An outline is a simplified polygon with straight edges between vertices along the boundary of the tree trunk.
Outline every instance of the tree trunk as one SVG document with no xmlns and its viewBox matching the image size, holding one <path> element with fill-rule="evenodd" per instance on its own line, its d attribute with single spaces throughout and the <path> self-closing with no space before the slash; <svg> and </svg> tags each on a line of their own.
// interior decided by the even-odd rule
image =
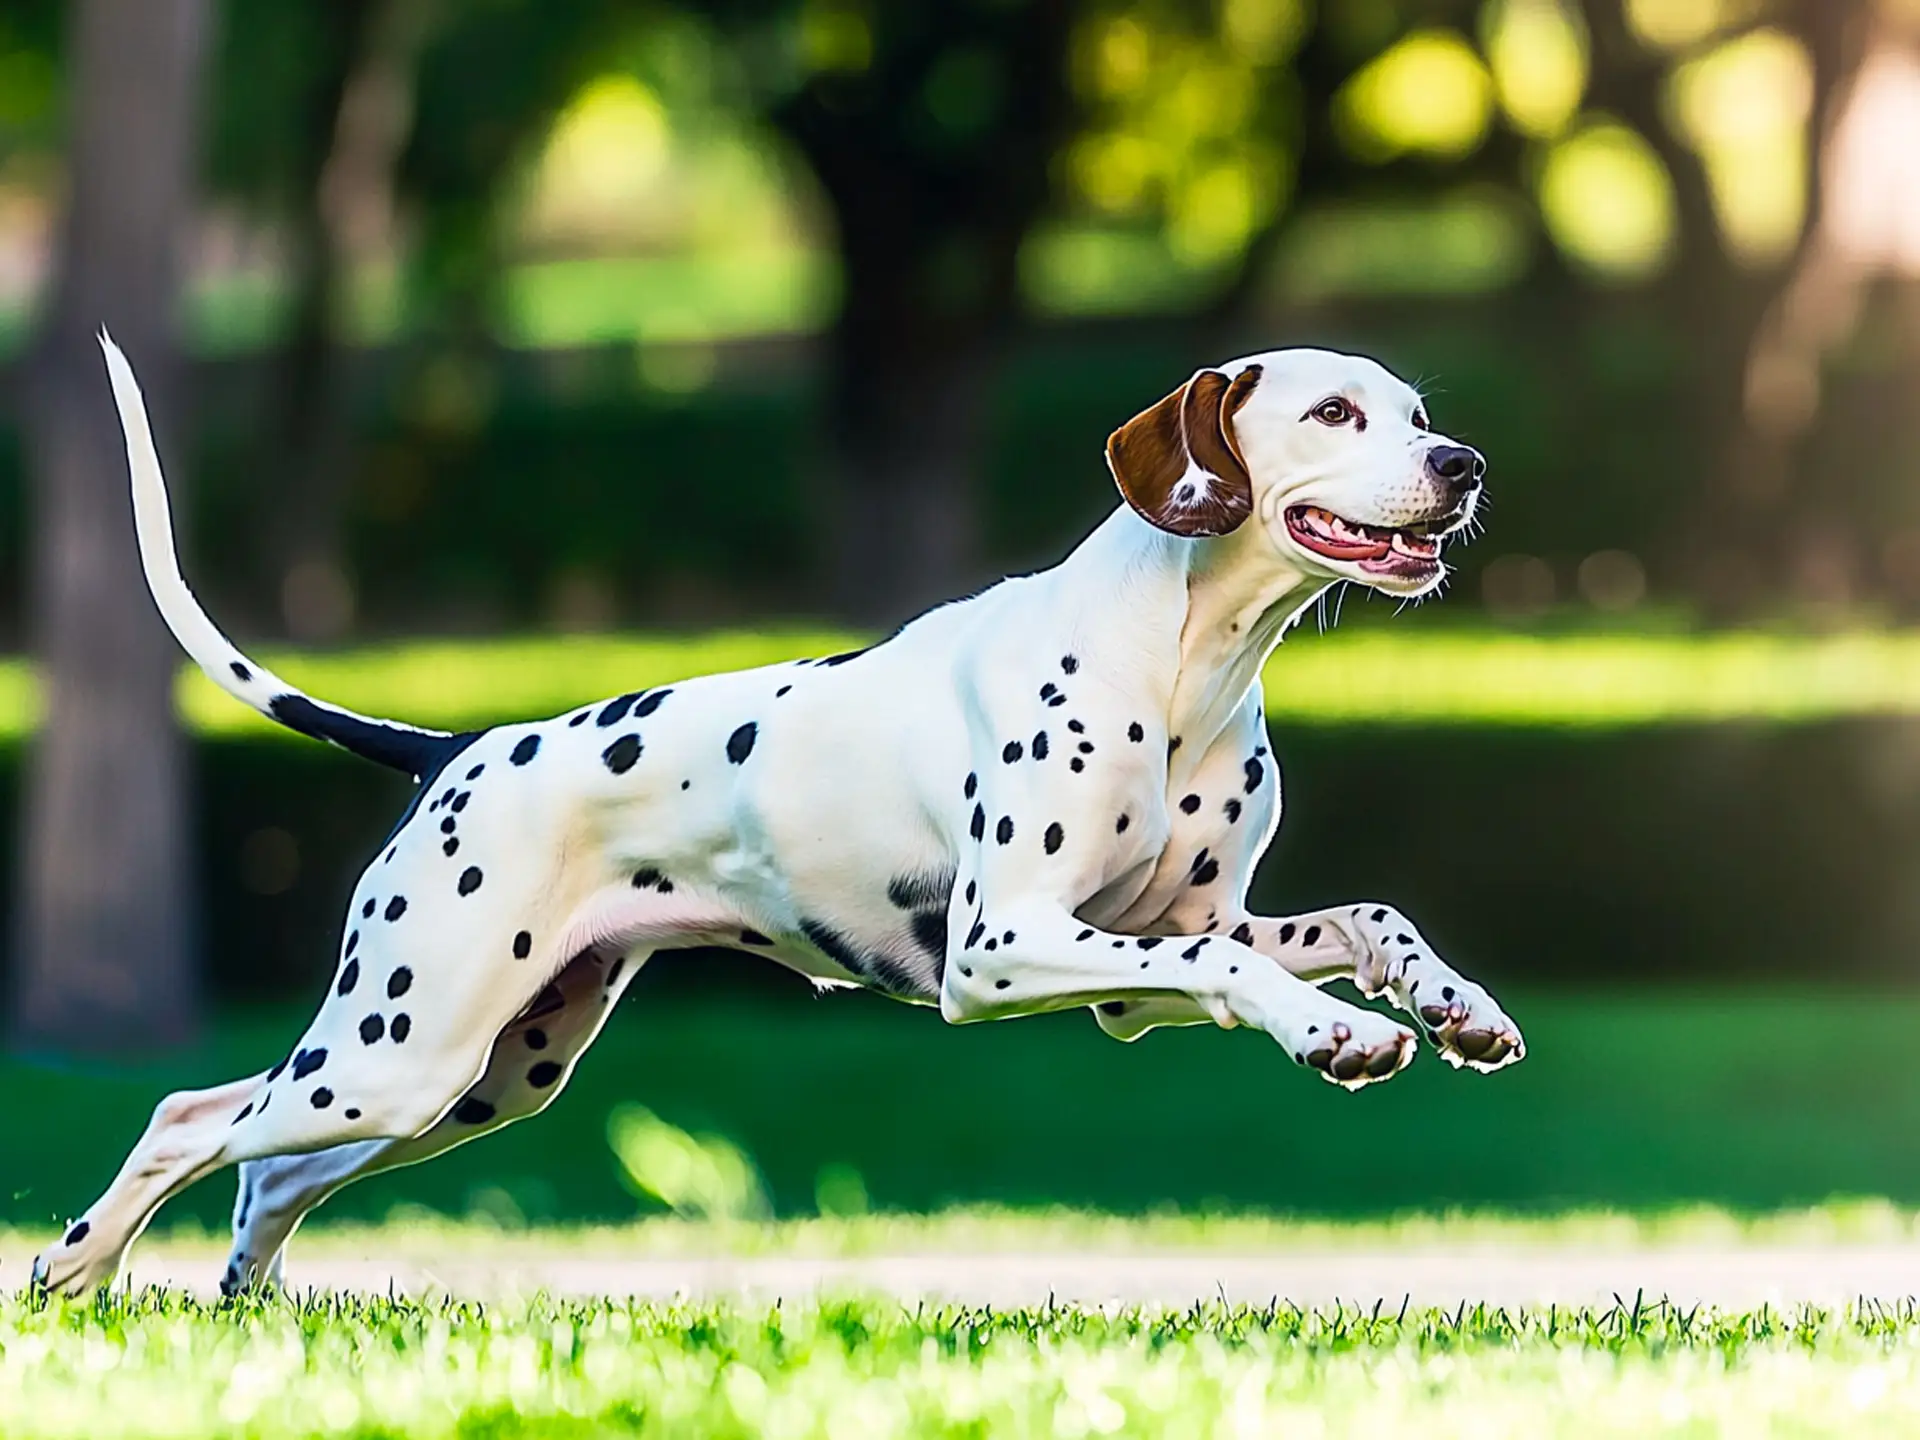
<svg viewBox="0 0 1920 1440">
<path fill-rule="evenodd" d="M 429 0 L 327 0 L 328 75 L 305 119 L 302 192 L 293 222 L 295 298 L 289 341 L 279 363 L 279 417 L 273 432 L 282 483 L 271 532 L 281 617 L 291 638 L 305 643 L 338 641 L 351 628 L 354 615 L 353 589 L 345 555 L 344 516 L 356 452 L 339 321 L 354 262 L 390 246 L 397 166 L 413 122 L 415 71 L 435 13 Z"/>
<path fill-rule="evenodd" d="M 70 18 L 71 107 L 67 158 L 68 202 L 54 294 L 30 383 L 29 441 L 33 478 L 32 624 L 45 687 L 45 710 L 26 781 L 12 1030 L 15 1045 L 28 1050 L 114 1052 L 179 1043 L 194 1030 L 200 997 L 192 930 L 186 759 L 169 694 L 178 653 L 145 591 L 134 542 L 125 454 L 94 334 L 108 325 L 136 364 L 177 482 L 181 449 L 173 443 L 182 376 L 175 331 L 180 272 L 178 249 L 189 219 L 207 13 L 204 0 L 74 0 Z"/>
</svg>

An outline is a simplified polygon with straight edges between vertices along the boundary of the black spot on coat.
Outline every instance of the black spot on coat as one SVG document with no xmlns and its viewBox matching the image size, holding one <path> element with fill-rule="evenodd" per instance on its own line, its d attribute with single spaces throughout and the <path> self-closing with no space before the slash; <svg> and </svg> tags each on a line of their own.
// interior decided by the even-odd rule
<svg viewBox="0 0 1920 1440">
<path fill-rule="evenodd" d="M 378 1013 L 368 1014 L 360 1023 L 358 1032 L 363 1044 L 370 1045 L 376 1043 L 384 1036 L 386 1027 L 383 1016 Z"/>
<path fill-rule="evenodd" d="M 517 766 L 523 766 L 532 760 L 539 751 L 541 740 L 537 734 L 529 734 L 521 739 L 516 745 L 509 756 L 511 763 Z"/>
<path fill-rule="evenodd" d="M 1052 822 L 1047 828 L 1044 834 L 1043 841 L 1045 852 L 1050 855 L 1059 852 L 1064 840 L 1064 831 L 1062 825 L 1058 822 Z"/>
<path fill-rule="evenodd" d="M 477 867 L 469 866 L 462 873 L 457 883 L 458 894 L 463 897 L 471 894 L 479 889 L 483 881 L 483 872 Z"/>
<path fill-rule="evenodd" d="M 409 1014 L 401 1013 L 395 1016 L 389 1025 L 389 1033 L 394 1043 L 404 1043 L 410 1033 L 411 1023 Z"/>
<path fill-rule="evenodd" d="M 355 959 L 349 959 L 342 971 L 336 989 L 336 994 L 341 997 L 351 994 L 357 983 L 359 975 L 359 962 Z"/>
<path fill-rule="evenodd" d="M 326 1109 L 331 1105 L 334 1099 L 333 1091 L 325 1087 L 318 1087 L 311 1093 L 310 1100 L 313 1109 Z"/>
<path fill-rule="evenodd" d="M 596 725 L 601 728 L 607 728 L 625 718 L 634 704 L 640 697 L 640 692 L 632 692 L 616 698 L 604 706 L 597 716 Z"/>
<path fill-rule="evenodd" d="M 401 918 L 406 911 L 408 903 L 404 896 L 396 895 L 389 900 L 384 912 L 385 919 L 390 922 L 394 922 Z"/>
<path fill-rule="evenodd" d="M 524 930 L 516 933 L 512 945 L 512 952 L 515 959 L 525 959 L 530 955 L 532 940 L 530 932 Z"/>
<path fill-rule="evenodd" d="M 527 1080 L 529 1084 L 538 1089 L 548 1088 L 559 1078 L 563 1068 L 560 1064 L 550 1060 L 535 1063 L 527 1072 Z"/>
<path fill-rule="evenodd" d="M 613 774 L 623 774 L 630 770 L 641 754 L 642 744 L 638 734 L 628 734 L 622 736 L 607 746 L 602 755 L 603 762 Z"/>
<path fill-rule="evenodd" d="M 748 722 L 741 725 L 732 732 L 726 744 L 726 753 L 730 762 L 736 765 L 744 763 L 753 751 L 757 737 L 757 723 Z"/>
<path fill-rule="evenodd" d="M 452 1113 L 454 1120 L 459 1123 L 473 1125 L 482 1124 L 494 1118 L 496 1111 L 493 1105 L 477 1097 L 470 1095 L 463 1098 L 454 1109 Z"/>
<path fill-rule="evenodd" d="M 293 1080 L 298 1081 L 319 1070 L 325 1063 L 328 1053 L 326 1048 L 321 1047 L 311 1050 L 300 1050 L 293 1059 L 292 1074 Z"/>
<path fill-rule="evenodd" d="M 388 997 L 394 999 L 402 997 L 410 990 L 413 980 L 413 974 L 409 967 L 399 966 L 390 974 L 386 988 Z"/>
</svg>

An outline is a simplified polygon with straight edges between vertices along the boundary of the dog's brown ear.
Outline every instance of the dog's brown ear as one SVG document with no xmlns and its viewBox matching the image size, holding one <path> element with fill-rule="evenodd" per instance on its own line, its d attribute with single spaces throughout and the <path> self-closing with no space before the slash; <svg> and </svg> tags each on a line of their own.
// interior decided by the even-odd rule
<svg viewBox="0 0 1920 1440">
<path fill-rule="evenodd" d="M 1250 364 L 1231 380 L 1213 369 L 1197 372 L 1186 384 L 1115 431 L 1107 443 L 1107 460 L 1123 496 L 1141 516 L 1164 531 L 1188 537 L 1221 536 L 1235 529 L 1247 518 L 1253 507 L 1252 481 L 1234 435 L 1232 419 L 1259 382 L 1261 367 Z"/>
</svg>

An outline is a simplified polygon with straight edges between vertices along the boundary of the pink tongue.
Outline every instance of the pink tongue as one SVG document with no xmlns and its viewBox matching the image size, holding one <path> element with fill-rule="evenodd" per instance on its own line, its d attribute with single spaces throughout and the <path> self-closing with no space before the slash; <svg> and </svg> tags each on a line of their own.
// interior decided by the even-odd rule
<svg viewBox="0 0 1920 1440">
<path fill-rule="evenodd" d="M 1307 520 L 1315 547 L 1331 557 L 1346 560 L 1379 558 L 1389 553 L 1391 546 L 1389 541 L 1376 540 L 1349 525 L 1338 516 L 1308 513 Z"/>
</svg>

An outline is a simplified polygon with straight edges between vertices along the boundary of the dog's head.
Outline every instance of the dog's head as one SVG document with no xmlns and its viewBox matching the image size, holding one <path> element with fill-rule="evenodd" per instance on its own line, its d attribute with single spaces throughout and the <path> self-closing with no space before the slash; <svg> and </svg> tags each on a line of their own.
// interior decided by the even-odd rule
<svg viewBox="0 0 1920 1440">
<path fill-rule="evenodd" d="M 1468 525 L 1481 498 L 1484 461 L 1477 452 L 1433 431 L 1420 395 L 1372 360 L 1326 351 L 1299 349 L 1271 352 L 1196 373 L 1185 385 L 1114 432 L 1106 447 L 1110 467 L 1127 502 L 1149 522 L 1171 533 L 1193 537 L 1226 535 L 1254 517 L 1274 554 L 1313 575 L 1355 581 L 1396 595 L 1416 596 L 1435 588 L 1447 571 L 1440 557 L 1443 539 Z"/>
</svg>

